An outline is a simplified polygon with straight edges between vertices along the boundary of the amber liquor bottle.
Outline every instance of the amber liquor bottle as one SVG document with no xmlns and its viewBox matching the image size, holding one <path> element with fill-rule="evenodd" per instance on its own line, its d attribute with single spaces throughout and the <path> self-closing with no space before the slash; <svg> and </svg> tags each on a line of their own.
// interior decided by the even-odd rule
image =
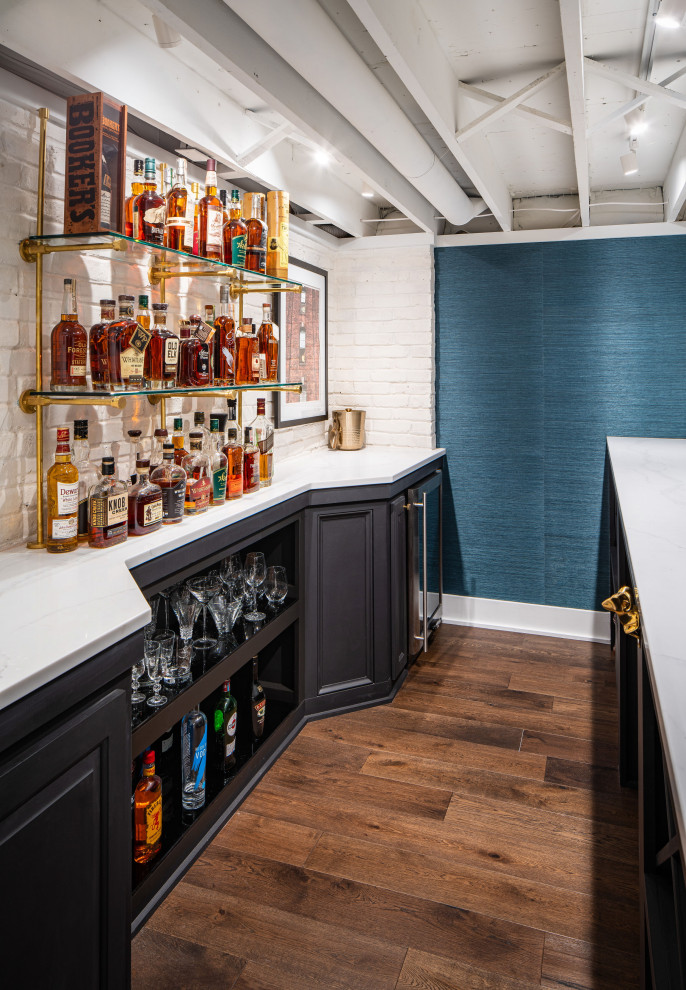
<svg viewBox="0 0 686 990">
<path fill-rule="evenodd" d="M 166 212 L 165 245 L 176 250 L 192 253 L 192 238 L 194 215 L 194 201 L 187 188 L 186 159 L 178 158 L 175 180 L 172 188 L 167 195 L 166 200 L 167 207 Z M 186 236 L 190 229 L 190 237 Z"/>
<path fill-rule="evenodd" d="M 128 492 L 128 531 L 130 536 L 142 536 L 160 529 L 163 518 L 163 500 L 161 488 L 156 484 L 151 483 L 149 477 L 150 461 L 146 459 L 139 459 L 136 465 L 138 481 Z"/>
<path fill-rule="evenodd" d="M 241 497 L 243 493 L 243 448 L 238 439 L 238 432 L 236 424 L 234 407 L 234 416 L 232 421 L 230 409 L 227 436 L 227 444 L 222 448 L 227 460 L 227 499 L 229 500 Z"/>
<path fill-rule="evenodd" d="M 219 261 L 223 261 L 223 206 L 217 194 L 216 161 L 208 158 L 205 188 L 205 196 L 200 200 L 198 213 L 199 225 L 199 241 L 198 252 L 200 256 Z"/>
<path fill-rule="evenodd" d="M 135 390 L 141 389 L 143 385 L 145 351 L 152 335 L 150 330 L 143 328 L 133 317 L 133 296 L 119 295 L 119 319 L 108 327 L 108 346 L 110 381 L 111 391 Z"/>
<path fill-rule="evenodd" d="M 245 265 L 246 269 L 266 274 L 267 224 L 263 221 L 264 204 L 265 196 L 260 193 L 249 193 L 244 196 L 244 208 L 247 231 Z"/>
<path fill-rule="evenodd" d="M 162 785 L 161 778 L 155 774 L 155 756 L 153 750 L 148 750 L 144 756 L 142 775 L 136 787 L 134 797 L 134 859 L 136 863 L 146 863 L 159 854 L 161 847 L 162 823 Z"/>
<path fill-rule="evenodd" d="M 221 285 L 220 290 L 220 302 L 219 313 L 214 322 L 216 332 L 214 339 L 214 384 L 220 386 L 226 386 L 235 384 L 236 341 L 235 322 L 231 313 L 230 290 L 229 285 Z"/>
<path fill-rule="evenodd" d="M 166 326 L 167 312 L 167 303 L 154 303 L 152 307 L 154 324 L 151 337 L 144 356 L 144 375 L 146 387 L 156 389 L 173 387 L 176 383 L 178 366 L 179 350 L 179 338 Z"/>
<path fill-rule="evenodd" d="M 278 330 L 272 321 L 270 304 L 264 303 L 263 308 L 263 318 L 258 333 L 258 338 L 261 364 L 262 368 L 262 355 L 264 355 L 265 376 L 263 380 L 267 382 L 278 382 L 278 359 L 279 349 Z"/>
<path fill-rule="evenodd" d="M 146 295 L 138 295 L 138 309 L 136 315 L 136 320 L 141 327 L 146 330 L 150 330 L 151 324 L 151 316 L 149 308 L 149 297 Z"/>
<path fill-rule="evenodd" d="M 159 245 L 163 245 L 166 213 L 166 203 L 164 197 L 157 192 L 155 158 L 145 158 L 145 177 L 144 190 L 135 202 L 134 207 L 138 214 L 138 229 L 137 238 L 150 243 Z"/>
<path fill-rule="evenodd" d="M 243 494 L 250 494 L 259 491 L 260 487 L 260 476 L 259 449 L 254 442 L 253 431 L 251 427 L 246 427 L 244 433 L 243 458 Z"/>
<path fill-rule="evenodd" d="M 126 484 L 118 479 L 115 474 L 114 457 L 106 456 L 102 458 L 101 481 L 91 489 L 89 515 L 89 546 L 96 548 L 107 548 L 124 542 L 128 535 L 128 490 Z"/>
<path fill-rule="evenodd" d="M 200 431 L 191 431 L 190 436 L 190 452 L 184 460 L 182 465 L 187 477 L 184 510 L 186 515 L 195 515 L 206 511 L 209 507 L 212 487 L 211 470 L 209 458 L 202 452 L 203 436 Z"/>
<path fill-rule="evenodd" d="M 110 386 L 109 375 L 108 332 L 109 326 L 114 322 L 115 312 L 115 300 L 103 299 L 100 303 L 100 321 L 91 327 L 89 338 L 89 349 L 91 380 L 92 390 L 97 391 L 108 391 Z"/>
<path fill-rule="evenodd" d="M 259 344 L 254 325 L 249 317 L 245 317 L 236 334 L 236 366 L 235 383 L 241 385 L 259 384 L 260 376 L 260 367 Z"/>
<path fill-rule="evenodd" d="M 125 200 L 125 232 L 126 236 L 131 237 L 138 236 L 135 232 L 138 228 L 134 226 L 134 205 L 137 198 L 143 191 L 143 185 L 144 161 L 139 159 L 135 159 L 133 170 L 134 177 L 131 187 L 131 195 Z"/>
<path fill-rule="evenodd" d="M 265 413 L 265 399 L 259 398 L 257 402 L 257 416 L 251 425 L 255 442 L 259 450 L 260 474 L 260 487 L 267 487 L 271 485 L 273 476 L 273 456 L 274 430 L 271 423 Z"/>
<path fill-rule="evenodd" d="M 174 419 L 174 431 L 172 436 L 172 440 L 174 448 L 174 460 L 177 465 L 181 466 L 184 458 L 188 455 L 188 451 L 184 448 L 183 418 L 179 417 Z"/>
<path fill-rule="evenodd" d="M 175 449 L 173 444 L 167 442 L 163 447 L 163 457 L 162 464 L 153 471 L 150 476 L 151 482 L 160 487 L 162 494 L 162 506 L 163 512 L 162 523 L 166 525 L 179 523 L 183 520 L 186 483 L 186 473 L 180 466 L 175 463 Z"/>
<path fill-rule="evenodd" d="M 61 321 L 52 329 L 51 340 L 51 378 L 50 387 L 53 392 L 74 392 L 87 390 L 88 333 L 78 321 L 76 302 L 76 283 L 74 278 L 64 279 L 64 286 Z"/>
<path fill-rule="evenodd" d="M 231 248 L 231 253 L 227 258 L 225 255 L 225 261 L 240 267 L 246 267 L 245 263 L 247 240 L 247 225 L 241 214 L 241 203 L 238 189 L 233 189 L 231 193 L 231 201 L 229 215 L 229 237 Z"/>
<path fill-rule="evenodd" d="M 223 259 L 226 264 L 231 264 L 231 250 L 230 237 L 229 216 L 227 210 L 227 193 L 225 189 L 221 189 L 218 193 L 219 198 L 222 204 L 223 212 L 222 226 L 223 236 Z"/>
<path fill-rule="evenodd" d="M 71 461 L 71 457 L 68 428 L 60 428 L 57 432 L 57 441 L 55 461 L 47 473 L 47 510 L 48 514 L 47 537 L 47 551 L 54 553 L 60 553 L 75 550 L 78 544 L 78 470 Z"/>
<path fill-rule="evenodd" d="M 180 338 L 178 384 L 182 387 L 191 387 L 195 388 L 211 386 L 213 382 L 210 355 L 210 345 L 200 340 L 193 332 L 194 327 L 199 327 L 201 322 L 199 317 L 195 317 L 181 323 Z"/>
</svg>

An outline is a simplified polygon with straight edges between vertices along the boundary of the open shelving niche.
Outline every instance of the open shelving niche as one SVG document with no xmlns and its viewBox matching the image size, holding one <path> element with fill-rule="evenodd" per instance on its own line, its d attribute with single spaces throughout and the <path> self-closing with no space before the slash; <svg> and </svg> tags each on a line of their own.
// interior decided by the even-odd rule
<svg viewBox="0 0 686 990">
<path fill-rule="evenodd" d="M 242 395 L 244 391 L 302 393 L 302 383 L 293 382 L 199 388 L 146 389 L 111 392 L 88 391 L 68 393 L 59 393 L 43 390 L 43 306 L 43 259 L 46 255 L 65 252 L 110 251 L 125 255 L 127 259 L 147 268 L 149 285 L 158 287 L 161 303 L 166 300 L 166 284 L 169 279 L 207 277 L 229 283 L 231 298 L 238 303 L 238 323 L 242 321 L 244 296 L 249 293 L 279 293 L 302 290 L 299 282 L 272 277 L 246 269 L 140 241 L 116 232 L 102 231 L 86 234 L 47 235 L 43 233 L 48 109 L 40 107 L 39 163 L 36 234 L 22 240 L 18 249 L 24 262 L 35 264 L 35 387 L 24 391 L 18 401 L 22 411 L 36 416 L 37 537 L 26 545 L 31 549 L 44 549 L 46 545 L 44 525 L 43 456 L 43 408 L 52 405 L 108 406 L 123 409 L 128 398 L 147 397 L 151 405 L 159 405 L 160 425 L 166 427 L 166 399 L 179 396 L 238 398 L 238 423 L 242 428 Z"/>
</svg>

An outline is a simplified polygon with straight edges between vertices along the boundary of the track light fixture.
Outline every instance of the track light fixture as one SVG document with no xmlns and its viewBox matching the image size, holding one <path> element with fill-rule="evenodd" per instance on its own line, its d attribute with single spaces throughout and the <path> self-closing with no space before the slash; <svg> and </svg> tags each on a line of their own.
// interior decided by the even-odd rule
<svg viewBox="0 0 686 990">
<path fill-rule="evenodd" d="M 637 141 L 633 138 L 629 143 L 629 151 L 620 157 L 620 162 L 625 176 L 629 176 L 638 172 L 638 161 L 636 149 L 637 147 Z"/>
<path fill-rule="evenodd" d="M 660 6 L 655 18 L 656 24 L 666 28 L 674 30 L 682 27 L 686 18 L 686 0 L 661 0 Z"/>
</svg>

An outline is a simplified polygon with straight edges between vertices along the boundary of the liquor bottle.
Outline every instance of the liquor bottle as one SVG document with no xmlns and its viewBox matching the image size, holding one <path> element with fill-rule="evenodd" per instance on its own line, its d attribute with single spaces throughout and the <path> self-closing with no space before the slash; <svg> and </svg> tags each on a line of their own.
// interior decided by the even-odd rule
<svg viewBox="0 0 686 990">
<path fill-rule="evenodd" d="M 194 206 L 192 253 L 197 257 L 199 254 L 199 182 L 193 182 L 191 186 Z"/>
<path fill-rule="evenodd" d="M 138 310 L 136 314 L 136 320 L 141 327 L 146 330 L 150 330 L 151 324 L 151 317 L 149 309 L 149 299 L 147 295 L 138 295 Z"/>
<path fill-rule="evenodd" d="M 64 286 L 61 321 L 53 328 L 51 335 L 51 375 L 50 390 L 58 392 L 74 392 L 87 390 L 86 372 L 88 357 L 88 333 L 78 321 L 76 301 L 76 280 L 68 277 L 64 282 Z"/>
<path fill-rule="evenodd" d="M 198 338 L 194 332 L 194 328 L 200 328 L 200 317 L 194 316 L 190 320 L 182 322 L 180 332 L 180 347 L 178 383 L 180 387 L 204 387 L 211 386 L 213 382 L 210 354 L 210 345 Z"/>
<path fill-rule="evenodd" d="M 216 411 L 211 413 L 211 419 L 217 419 L 218 423 L 218 429 L 214 437 L 222 450 L 226 443 L 226 426 L 228 419 L 228 413 Z"/>
<path fill-rule="evenodd" d="M 240 385 L 251 384 L 259 384 L 260 364 L 258 340 L 254 325 L 249 317 L 245 317 L 236 334 L 236 368 L 235 383 Z"/>
<path fill-rule="evenodd" d="M 223 261 L 223 208 L 220 200 L 217 195 L 216 161 L 208 158 L 205 187 L 205 196 L 200 200 L 198 213 L 199 221 L 199 243 L 198 252 L 200 256 L 219 261 Z"/>
<path fill-rule="evenodd" d="M 165 164 L 159 166 L 163 181 L 161 191 L 165 201 L 165 221 L 166 219 L 166 206 L 167 196 L 173 187 L 174 181 L 174 170 L 172 167 Z"/>
<path fill-rule="evenodd" d="M 162 807 L 162 780 L 155 772 L 155 755 L 153 750 L 149 749 L 144 756 L 142 775 L 136 787 L 134 798 L 134 860 L 138 863 L 146 863 L 158 855 L 161 849 L 162 822 L 163 818 Z"/>
<path fill-rule="evenodd" d="M 233 189 L 231 193 L 231 202 L 229 216 L 229 235 L 231 246 L 230 263 L 242 267 L 246 267 L 245 263 L 247 239 L 247 225 L 241 215 L 241 203 L 238 189 Z M 229 258 L 225 258 L 225 262 L 229 263 Z"/>
<path fill-rule="evenodd" d="M 110 324 L 114 322 L 115 312 L 115 300 L 107 299 L 100 299 L 100 321 L 92 326 L 89 335 L 89 349 L 91 380 L 91 386 L 94 391 L 109 391 L 110 382 L 109 377 L 108 332 Z"/>
<path fill-rule="evenodd" d="M 265 399 L 260 397 L 257 401 L 257 415 L 251 424 L 255 442 L 259 450 L 260 487 L 267 487 L 271 485 L 273 476 L 273 456 L 274 430 L 271 423 L 265 414 Z"/>
<path fill-rule="evenodd" d="M 223 242 L 223 259 L 226 264 L 231 264 L 230 222 L 227 210 L 227 193 L 225 189 L 221 189 L 218 194 L 223 208 L 222 222 Z"/>
<path fill-rule="evenodd" d="M 194 201 L 187 188 L 186 162 L 185 158 L 178 158 L 174 184 L 166 198 L 167 208 L 166 212 L 165 245 L 176 250 L 192 253 L 192 234 L 194 214 Z M 187 236 L 189 216 L 190 211 L 190 237 Z"/>
<path fill-rule="evenodd" d="M 266 709 L 266 698 L 265 693 L 258 679 L 258 658 L 256 655 L 252 660 L 251 710 L 251 727 L 253 743 L 262 738 L 264 732 Z"/>
<path fill-rule="evenodd" d="M 107 548 L 124 542 L 128 535 L 128 491 L 125 483 L 116 478 L 114 460 L 110 455 L 102 458 L 101 480 L 91 490 L 89 502 L 89 546 L 96 548 Z"/>
<path fill-rule="evenodd" d="M 210 461 L 212 473 L 212 484 L 211 505 L 221 505 L 225 503 L 226 499 L 227 473 L 227 458 L 222 449 L 223 441 L 219 429 L 219 419 L 211 416 L 210 423 L 210 429 L 211 443 L 213 448 Z"/>
<path fill-rule="evenodd" d="M 187 474 L 175 461 L 174 445 L 170 443 L 165 443 L 163 448 L 162 463 L 150 475 L 151 482 L 160 487 L 162 494 L 162 521 L 164 525 L 180 523 L 183 519 Z"/>
<path fill-rule="evenodd" d="M 184 458 L 188 455 L 188 451 L 184 448 L 184 442 L 183 421 L 180 416 L 174 419 L 174 432 L 172 436 L 173 445 L 175 450 L 174 455 L 174 462 L 180 467 Z"/>
<path fill-rule="evenodd" d="M 110 385 L 111 391 L 137 390 L 143 388 L 144 359 L 145 351 L 152 335 L 151 331 L 140 326 L 133 316 L 134 297 L 129 295 L 120 295 L 118 299 L 119 305 L 119 319 L 108 326 L 108 346 Z"/>
<path fill-rule="evenodd" d="M 244 434 L 243 457 L 243 494 L 250 494 L 259 491 L 260 485 L 260 476 L 259 449 L 254 442 L 252 427 L 245 427 Z"/>
<path fill-rule="evenodd" d="M 90 446 L 88 440 L 88 420 L 74 420 L 74 440 L 72 460 L 78 472 L 78 542 L 84 542 L 88 540 L 89 524 L 88 514 L 90 489 L 101 479 L 90 459 Z"/>
<path fill-rule="evenodd" d="M 138 460 L 144 458 L 142 433 L 141 429 L 129 429 L 127 433 L 129 440 L 128 472 L 125 478 L 127 486 L 130 487 L 136 484 L 138 480 L 137 467 Z"/>
<path fill-rule="evenodd" d="M 47 508 L 48 520 L 46 545 L 49 552 L 55 553 L 68 552 L 76 549 L 78 542 L 78 470 L 71 461 L 68 428 L 59 428 L 57 432 L 57 443 L 54 463 L 47 472 Z"/>
<path fill-rule="evenodd" d="M 179 338 L 166 326 L 167 312 L 168 307 L 166 303 L 154 303 L 152 307 L 153 311 L 154 323 L 149 343 L 145 351 L 144 360 L 144 376 L 146 387 L 153 389 L 171 388 L 175 386 L 177 377 L 179 353 Z"/>
<path fill-rule="evenodd" d="M 164 444 L 170 443 L 168 431 L 164 428 L 160 427 L 155 429 L 153 436 L 150 459 L 150 473 L 162 463 L 163 451 Z"/>
<path fill-rule="evenodd" d="M 128 530 L 129 536 L 141 536 L 155 531 L 161 528 L 163 516 L 163 507 L 162 490 L 158 485 L 151 483 L 149 478 L 150 464 L 149 459 L 142 459 L 137 462 L 138 481 L 128 492 Z"/>
<path fill-rule="evenodd" d="M 203 442 L 202 447 L 203 453 L 210 457 L 214 450 L 214 446 L 210 433 L 205 424 L 205 413 L 197 409 L 194 413 L 194 431 L 202 433 Z"/>
<path fill-rule="evenodd" d="M 137 199 L 134 208 L 138 214 L 138 239 L 159 245 L 163 245 L 166 208 L 166 203 L 163 197 L 157 191 L 155 158 L 145 158 L 145 175 L 144 190 Z"/>
<path fill-rule="evenodd" d="M 264 382 L 278 382 L 278 360 L 279 348 L 278 329 L 272 321 L 270 304 L 266 303 L 263 306 L 263 318 L 258 333 L 258 340 L 262 366 L 262 355 L 264 355 L 265 373 Z"/>
<path fill-rule="evenodd" d="M 228 399 L 228 419 L 227 442 L 223 448 L 223 452 L 227 458 L 227 499 L 231 500 L 241 497 L 243 493 L 243 447 L 238 438 L 238 431 L 236 419 L 236 400 Z"/>
<path fill-rule="evenodd" d="M 197 705 L 191 712 L 184 716 L 181 729 L 182 739 L 182 805 L 184 809 L 194 811 L 204 806 L 205 802 L 207 747 L 207 720 Z"/>
<path fill-rule="evenodd" d="M 231 313 L 230 290 L 229 285 L 221 285 L 220 290 L 220 301 L 219 314 L 214 321 L 215 328 L 213 369 L 214 373 L 214 384 L 220 386 L 226 386 L 235 384 L 236 342 L 235 322 Z"/>
<path fill-rule="evenodd" d="M 134 206 L 136 200 L 143 191 L 143 176 L 144 164 L 143 160 L 135 159 L 133 165 L 133 172 L 134 176 L 131 187 L 131 195 L 126 198 L 125 205 L 125 235 L 129 237 L 136 237 L 137 223 L 134 222 Z M 135 220 L 137 222 L 137 214 Z"/>
<path fill-rule="evenodd" d="M 264 204 L 264 195 L 260 193 L 249 193 L 244 195 L 244 213 L 247 230 L 246 245 L 245 268 L 252 271 L 266 273 L 267 225 L 263 220 Z"/>
<path fill-rule="evenodd" d="M 184 459 L 182 466 L 187 476 L 184 509 L 185 514 L 192 515 L 207 511 L 209 507 L 212 487 L 211 469 L 209 459 L 202 451 L 203 439 L 201 432 L 191 431 L 190 436 L 190 452 Z"/>
<path fill-rule="evenodd" d="M 214 721 L 215 757 L 218 769 L 225 782 L 235 770 L 236 760 L 237 703 L 230 691 L 230 681 L 228 680 L 223 683 L 222 691 L 216 703 L 214 711 Z"/>
</svg>

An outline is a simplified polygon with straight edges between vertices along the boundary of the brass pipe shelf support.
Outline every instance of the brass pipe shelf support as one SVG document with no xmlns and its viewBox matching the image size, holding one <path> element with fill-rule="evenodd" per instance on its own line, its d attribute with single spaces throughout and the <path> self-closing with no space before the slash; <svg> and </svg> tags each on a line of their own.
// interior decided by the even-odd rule
<svg viewBox="0 0 686 990">
<path fill-rule="evenodd" d="M 52 397 L 32 394 L 32 390 L 24 390 L 17 403 L 24 413 L 34 413 L 38 409 L 51 405 L 108 406 L 120 409 L 125 409 L 126 399 L 124 394 L 119 393 L 104 395 L 100 397 L 92 397 L 74 396 L 67 393 L 56 394 Z"/>
<path fill-rule="evenodd" d="M 109 250 L 120 251 L 126 250 L 126 242 L 119 238 L 108 244 L 82 244 L 50 245 L 27 238 L 20 243 L 20 255 L 25 262 L 32 263 L 36 262 L 40 256 L 55 253 L 66 252 L 105 251 Z"/>
</svg>

